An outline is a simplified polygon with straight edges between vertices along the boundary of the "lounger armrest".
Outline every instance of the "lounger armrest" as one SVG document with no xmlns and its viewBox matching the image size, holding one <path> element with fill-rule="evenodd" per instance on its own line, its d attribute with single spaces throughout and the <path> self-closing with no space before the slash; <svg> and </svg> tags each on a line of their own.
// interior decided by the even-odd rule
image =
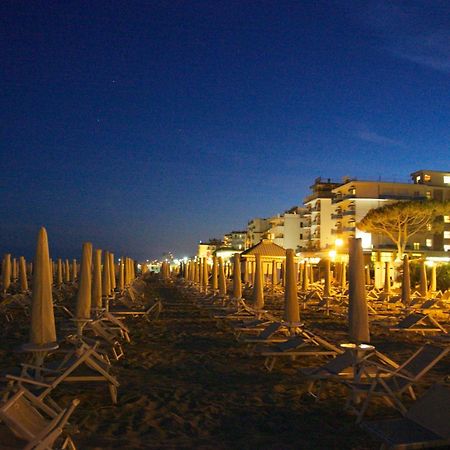
<svg viewBox="0 0 450 450">
<path fill-rule="evenodd" d="M 46 387 L 47 388 L 52 386 L 50 384 L 35 380 L 30 378 L 11 375 L 7 374 L 5 377 L 10 380 L 31 384 L 42 387 Z"/>
</svg>

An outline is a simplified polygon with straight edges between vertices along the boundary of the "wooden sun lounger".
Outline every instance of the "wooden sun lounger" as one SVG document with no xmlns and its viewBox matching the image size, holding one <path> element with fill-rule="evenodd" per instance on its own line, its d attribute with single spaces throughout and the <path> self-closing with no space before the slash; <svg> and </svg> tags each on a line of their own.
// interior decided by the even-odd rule
<svg viewBox="0 0 450 450">
<path fill-rule="evenodd" d="M 16 437 L 28 443 L 23 450 L 44 450 L 56 448 L 54 445 L 59 438 L 62 437 L 62 442 L 58 448 L 65 449 L 76 450 L 75 444 L 65 430 L 68 420 L 79 403 L 78 399 L 73 400 L 68 408 L 55 410 L 42 399 L 37 397 L 24 387 L 20 387 L 17 392 L 2 404 L 0 406 L 0 418 L 5 425 L 11 430 Z"/>
<path fill-rule="evenodd" d="M 366 400 L 359 405 L 355 405 L 355 409 L 357 413 L 357 423 L 361 420 L 365 413 L 372 398 L 377 397 L 383 399 L 388 405 L 396 408 L 404 414 L 406 409 L 402 402 L 402 395 L 408 393 L 412 399 L 416 399 L 414 388 L 421 380 L 424 375 L 443 358 L 450 352 L 450 347 L 441 348 L 430 344 L 425 344 L 400 366 L 394 370 L 384 367 L 379 366 L 373 377 L 367 382 L 343 382 L 352 390 L 352 395 L 348 397 L 347 407 L 351 406 L 352 398 L 359 398 L 364 395 Z"/>
<path fill-rule="evenodd" d="M 431 387 L 425 394 L 412 405 L 402 418 L 388 419 L 373 421 L 369 421 L 361 423 L 362 428 L 384 442 L 385 448 L 401 450 L 424 448 L 435 448 L 445 446 L 450 446 L 450 388 L 437 384 Z"/>
<path fill-rule="evenodd" d="M 389 329 L 391 331 L 419 332 L 423 335 L 434 332 L 441 333 L 447 333 L 446 329 L 431 315 L 415 312 L 410 314 L 400 321 L 396 326 Z"/>
</svg>

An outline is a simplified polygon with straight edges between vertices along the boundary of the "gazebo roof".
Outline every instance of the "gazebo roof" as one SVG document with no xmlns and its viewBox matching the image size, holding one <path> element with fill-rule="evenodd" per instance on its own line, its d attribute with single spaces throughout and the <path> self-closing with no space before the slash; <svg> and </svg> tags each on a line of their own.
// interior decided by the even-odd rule
<svg viewBox="0 0 450 450">
<path fill-rule="evenodd" d="M 267 239 L 263 239 L 257 244 L 241 253 L 241 257 L 255 256 L 253 255 L 259 254 L 263 257 L 285 257 L 287 251 L 282 247 L 278 245 Z"/>
</svg>

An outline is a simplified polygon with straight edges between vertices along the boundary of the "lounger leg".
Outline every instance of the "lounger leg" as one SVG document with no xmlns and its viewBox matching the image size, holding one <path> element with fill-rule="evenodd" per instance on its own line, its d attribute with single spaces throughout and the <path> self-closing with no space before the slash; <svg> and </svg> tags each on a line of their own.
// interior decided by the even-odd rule
<svg viewBox="0 0 450 450">
<path fill-rule="evenodd" d="M 114 384 L 110 383 L 109 384 L 109 389 L 112 401 L 112 402 L 115 406 L 117 403 L 117 388 Z"/>
</svg>

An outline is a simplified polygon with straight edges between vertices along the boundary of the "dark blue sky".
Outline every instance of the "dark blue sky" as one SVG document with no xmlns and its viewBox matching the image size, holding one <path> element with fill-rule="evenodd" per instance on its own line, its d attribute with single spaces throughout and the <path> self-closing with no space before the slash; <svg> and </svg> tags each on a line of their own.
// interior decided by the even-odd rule
<svg viewBox="0 0 450 450">
<path fill-rule="evenodd" d="M 180 256 L 193 253 L 197 241 L 243 228 L 251 217 L 272 215 L 300 203 L 316 176 L 339 178 L 347 174 L 361 179 L 408 180 L 409 173 L 420 168 L 450 170 L 450 4 L 446 1 L 228 1 L 16 1 L 0 2 L 0 64 L 1 226 L 0 250 L 32 255 L 39 225 L 47 226 L 53 256 L 79 255 L 83 240 L 90 240 L 97 246 L 139 258 L 159 256 L 168 249 Z"/>
</svg>

